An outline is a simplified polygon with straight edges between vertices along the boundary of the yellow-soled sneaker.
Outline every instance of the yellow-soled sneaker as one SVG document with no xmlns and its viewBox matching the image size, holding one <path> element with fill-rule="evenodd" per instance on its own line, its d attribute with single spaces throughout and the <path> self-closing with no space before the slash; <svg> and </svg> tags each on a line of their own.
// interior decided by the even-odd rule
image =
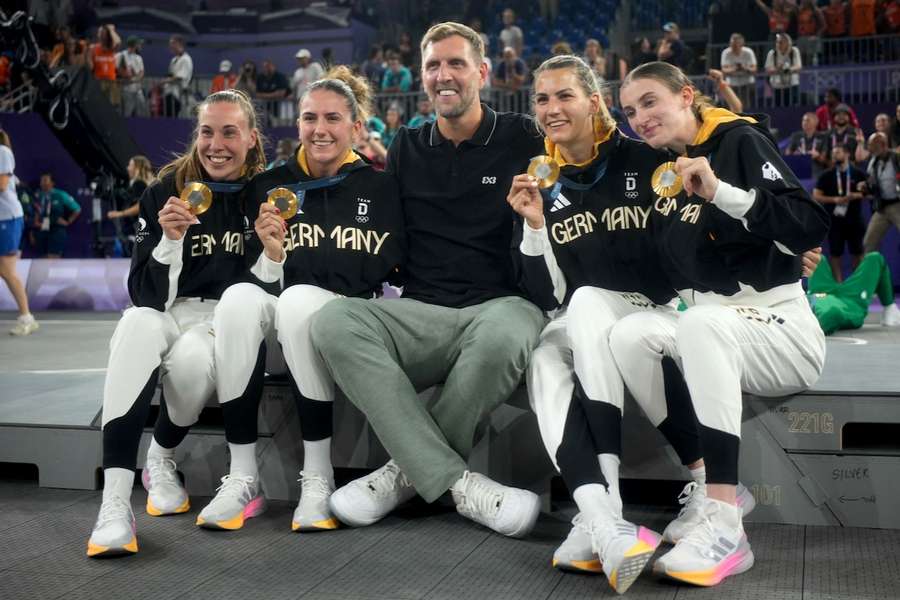
<svg viewBox="0 0 900 600">
<path fill-rule="evenodd" d="M 584 516 L 580 513 L 573 518 L 572 527 L 567 537 L 554 553 L 552 563 L 552 567 L 565 571 L 588 573 L 602 573 L 602 564 L 598 556 L 593 550 L 590 532 L 587 528 Z"/>
<path fill-rule="evenodd" d="M 217 490 L 217 494 L 201 512 L 196 521 L 197 526 L 209 529 L 234 530 L 242 528 L 246 519 L 258 516 L 266 510 L 266 501 L 259 488 L 258 477 L 246 475 L 227 475 L 221 479 L 222 484 Z"/>
<path fill-rule="evenodd" d="M 117 496 L 111 495 L 103 499 L 97 520 L 87 544 L 87 556 L 92 557 L 124 555 L 137 553 L 138 549 L 134 516 L 129 503 Z"/>
<path fill-rule="evenodd" d="M 332 530 L 338 528 L 339 524 L 329 507 L 329 499 L 334 491 L 334 484 L 323 476 L 312 472 L 301 471 L 298 481 L 301 485 L 301 495 L 298 505 L 293 514 L 292 521 L 292 531 L 301 532 L 306 532 Z"/>
<path fill-rule="evenodd" d="M 675 547 L 655 562 L 653 570 L 656 575 L 699 586 L 711 586 L 716 585 L 728 576 L 735 575 L 749 570 L 754 565 L 754 557 L 742 526 L 741 510 L 737 507 L 713 499 L 705 498 L 701 508 L 702 520 L 678 542 Z"/>
<path fill-rule="evenodd" d="M 172 459 L 148 454 L 145 466 L 142 472 L 142 482 L 145 489 L 148 493 L 146 512 L 152 516 L 159 516 L 184 513 L 190 509 L 190 504 L 187 492 L 181 483 L 177 473 L 177 465 Z"/>
</svg>

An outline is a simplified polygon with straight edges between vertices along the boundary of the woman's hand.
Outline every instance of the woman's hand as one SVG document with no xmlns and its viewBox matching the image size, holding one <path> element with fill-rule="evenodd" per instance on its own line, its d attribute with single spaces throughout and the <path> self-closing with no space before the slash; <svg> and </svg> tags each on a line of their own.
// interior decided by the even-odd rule
<svg viewBox="0 0 900 600">
<path fill-rule="evenodd" d="M 262 242 L 264 246 L 266 257 L 275 262 L 281 262 L 284 257 L 284 251 L 283 246 L 287 228 L 285 221 L 281 218 L 279 209 L 268 203 L 260 204 L 259 214 L 254 224 L 255 231 Z"/>
<path fill-rule="evenodd" d="M 171 195 L 158 214 L 158 221 L 162 229 L 165 236 L 169 239 L 174 241 L 182 239 L 190 225 L 198 222 L 195 216 L 186 207 L 183 201 L 179 198 Z"/>
<path fill-rule="evenodd" d="M 802 254 L 802 273 L 804 277 L 810 277 L 816 269 L 822 258 L 822 250 L 820 246 Z"/>
<path fill-rule="evenodd" d="M 719 184 L 719 180 L 713 171 L 706 157 L 689 158 L 680 156 L 675 162 L 675 172 L 682 177 L 684 189 L 688 195 L 696 195 L 707 201 L 711 201 L 714 197 Z"/>
<path fill-rule="evenodd" d="M 537 180 L 529 174 L 520 174 L 513 178 L 511 188 L 507 197 L 507 201 L 515 212 L 524 218 L 531 229 L 541 229 L 544 225 L 543 200 L 538 188 Z"/>
</svg>

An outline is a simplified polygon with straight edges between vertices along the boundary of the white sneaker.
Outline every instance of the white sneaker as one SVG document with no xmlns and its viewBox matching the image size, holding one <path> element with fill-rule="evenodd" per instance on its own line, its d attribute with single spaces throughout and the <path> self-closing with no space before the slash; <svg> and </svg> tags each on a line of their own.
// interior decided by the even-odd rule
<svg viewBox="0 0 900 600">
<path fill-rule="evenodd" d="M 653 531 L 627 521 L 613 511 L 611 505 L 604 508 L 599 515 L 589 521 L 587 527 L 590 532 L 593 551 L 597 554 L 609 582 L 615 591 L 620 594 L 625 593 L 641 573 L 662 540 L 660 535 Z"/>
<path fill-rule="evenodd" d="M 540 503 L 537 495 L 529 491 L 502 485 L 479 473 L 466 471 L 450 490 L 458 513 L 501 534 L 512 537 L 523 537 L 533 529 L 540 511 Z"/>
<path fill-rule="evenodd" d="M 685 487 L 679 496 L 678 501 L 683 507 L 676 518 L 670 522 L 663 533 L 663 540 L 674 545 L 703 519 L 702 507 L 706 498 L 706 487 L 691 480 Z M 756 502 L 751 492 L 739 482 L 736 491 L 736 504 L 742 511 L 742 515 L 746 516 L 755 508 Z"/>
<path fill-rule="evenodd" d="M 337 529 L 338 521 L 333 515 L 329 507 L 329 499 L 334 491 L 333 483 L 321 475 L 311 472 L 301 471 L 298 481 L 301 485 L 301 495 L 298 505 L 293 514 L 292 523 L 292 531 L 304 532 Z"/>
<path fill-rule="evenodd" d="M 245 520 L 263 514 L 266 508 L 266 500 L 260 491 L 258 477 L 247 475 L 227 475 L 221 478 L 222 485 L 217 489 L 217 494 L 201 512 L 196 521 L 196 525 L 210 529 L 234 530 L 242 528 Z"/>
<path fill-rule="evenodd" d="M 572 522 L 572 527 L 567 537 L 554 553 L 552 561 L 553 567 L 564 571 L 602 573 L 602 565 L 597 554 L 593 550 L 590 533 L 582 513 L 577 513 Z"/>
<path fill-rule="evenodd" d="M 134 516 L 130 504 L 118 496 L 111 495 L 103 499 L 97 520 L 87 544 L 87 556 L 91 557 L 100 556 L 108 556 L 137 553 L 138 549 Z"/>
<path fill-rule="evenodd" d="M 394 461 L 390 460 L 382 467 L 368 475 L 351 482 L 332 493 L 329 500 L 329 506 L 334 514 L 342 523 L 357 527 L 371 525 L 383 518 L 398 506 L 416 496 L 416 491 Z"/>
<path fill-rule="evenodd" d="M 15 325 L 9 332 L 11 335 L 18 336 L 26 336 L 38 330 L 39 328 L 39 324 L 33 317 L 26 319 L 21 316 L 19 316 Z"/>
<path fill-rule="evenodd" d="M 739 508 L 716 500 L 705 498 L 700 506 L 702 518 L 698 525 L 692 529 L 667 553 L 654 563 L 654 572 L 661 576 L 700 586 L 710 586 L 718 584 L 726 577 L 747 571 L 753 566 L 754 557 L 741 523 L 741 512 Z"/>
<path fill-rule="evenodd" d="M 884 326 L 893 327 L 900 326 L 900 310 L 895 303 L 892 303 L 885 307 L 882 316 L 882 325 Z"/>
<path fill-rule="evenodd" d="M 148 454 L 145 466 L 142 472 L 142 482 L 145 489 L 148 493 L 146 512 L 152 516 L 158 516 L 183 513 L 188 511 L 190 507 L 188 495 L 178 476 L 176 463 L 170 458 Z"/>
</svg>

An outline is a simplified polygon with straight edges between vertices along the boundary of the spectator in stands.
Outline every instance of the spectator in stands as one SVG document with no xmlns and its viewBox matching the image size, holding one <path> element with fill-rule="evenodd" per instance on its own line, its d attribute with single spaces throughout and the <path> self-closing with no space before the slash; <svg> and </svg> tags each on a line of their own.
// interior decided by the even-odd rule
<svg viewBox="0 0 900 600">
<path fill-rule="evenodd" d="M 615 106 L 613 90 L 607 86 L 603 86 L 601 89 L 601 95 L 610 115 L 612 116 L 616 123 L 617 127 L 621 128 L 628 123 L 621 109 Z"/>
<path fill-rule="evenodd" d="M 178 117 L 187 98 L 188 86 L 193 76 L 193 64 L 191 56 L 186 52 L 186 43 L 184 37 L 180 35 L 172 35 L 169 41 L 169 50 L 173 55 L 168 68 L 168 77 L 163 81 L 164 115 L 170 117 Z"/>
<path fill-rule="evenodd" d="M 376 170 L 385 170 L 387 155 L 387 150 L 381 142 L 381 134 L 376 131 L 369 131 L 367 127 L 363 127 L 360 138 L 357 144 L 357 151 L 363 154 L 372 164 Z"/>
<path fill-rule="evenodd" d="M 283 165 L 294 158 L 296 154 L 298 144 L 296 139 L 288 138 L 283 138 L 278 140 L 276 147 L 276 154 L 272 161 L 266 166 L 266 171 Z"/>
<path fill-rule="evenodd" d="M 249 98 L 255 98 L 257 91 L 257 68 L 255 62 L 248 59 L 243 64 L 235 88 L 245 93 Z"/>
<path fill-rule="evenodd" d="M 770 34 L 770 39 L 778 33 L 785 33 L 789 31 L 793 16 L 793 7 L 784 0 L 772 0 L 772 6 L 770 7 L 762 0 L 755 0 L 756 4 L 767 15 Z"/>
<path fill-rule="evenodd" d="M 878 16 L 876 24 L 878 33 L 888 35 L 895 35 L 900 34 L 900 0 L 884 0 L 878 12 Z"/>
<path fill-rule="evenodd" d="M 649 62 L 657 61 L 656 53 L 654 52 L 652 43 L 648 37 L 637 37 L 632 44 L 632 50 L 631 63 L 633 68 Z"/>
<path fill-rule="evenodd" d="M 680 28 L 675 22 L 668 22 L 663 25 L 663 36 L 658 44 L 656 56 L 657 60 L 667 62 L 682 69 L 686 69 L 687 65 L 687 57 L 684 44 L 680 38 Z"/>
<path fill-rule="evenodd" d="M 785 155 L 806 155 L 810 157 L 812 166 L 811 170 L 813 178 L 817 179 L 822 172 L 830 166 L 830 155 L 829 140 L 826 132 L 817 131 L 818 120 L 814 113 L 808 112 L 803 115 L 801 122 L 801 130 L 791 134 L 789 143 L 785 150 Z"/>
<path fill-rule="evenodd" d="M 833 115 L 833 127 L 826 134 L 829 144 L 829 148 L 833 148 L 838 145 L 846 146 L 851 151 L 851 156 L 855 155 L 857 145 L 861 136 L 861 130 L 851 125 L 850 118 L 850 110 L 848 106 L 844 104 L 840 104 L 835 107 Z"/>
<path fill-rule="evenodd" d="M 723 50 L 720 59 L 722 72 L 725 76 L 725 80 L 740 100 L 744 106 L 749 105 L 751 97 L 755 96 L 755 76 L 757 69 L 757 59 L 753 50 L 745 45 L 745 37 L 740 33 L 731 33 L 729 46 Z"/>
<path fill-rule="evenodd" d="M 302 97 L 308 85 L 322 78 L 325 72 L 323 67 L 317 62 L 311 60 L 311 53 L 308 49 L 302 48 L 295 55 L 298 65 L 294 72 L 291 82 L 294 98 L 298 99 Z"/>
<path fill-rule="evenodd" d="M 286 115 L 280 114 L 279 108 L 281 104 L 291 93 L 291 86 L 286 76 L 275 68 L 275 64 L 269 59 L 265 59 L 262 64 L 262 71 L 257 77 L 257 91 L 256 98 L 266 102 L 266 113 L 269 118 L 277 118 Z"/>
<path fill-rule="evenodd" d="M 850 0 L 850 35 L 856 37 L 876 35 L 876 11 L 878 0 Z"/>
<path fill-rule="evenodd" d="M 67 229 L 80 215 L 81 207 L 68 193 L 63 190 L 55 188 L 53 177 L 51 173 L 46 173 L 41 176 L 40 183 L 40 189 L 35 196 L 35 213 L 40 222 L 40 231 L 38 235 L 39 256 L 50 258 L 60 258 L 63 254 L 67 237 Z"/>
<path fill-rule="evenodd" d="M 871 157 L 867 166 L 867 180 L 862 188 L 872 199 L 873 211 L 863 239 L 863 246 L 866 253 L 879 250 L 884 237 L 892 223 L 900 231 L 900 154 L 889 149 L 887 139 L 883 133 L 877 132 L 868 137 L 868 147 Z"/>
<path fill-rule="evenodd" d="M 481 19 L 475 16 L 469 23 L 469 27 L 478 34 L 481 39 L 487 53 L 489 53 L 490 43 L 490 39 L 488 35 L 483 32 L 483 28 Z"/>
<path fill-rule="evenodd" d="M 824 32 L 826 27 L 824 15 L 813 0 L 802 0 L 796 12 L 797 30 L 797 45 L 805 63 L 812 65 L 818 65 L 818 54 L 820 50 L 820 39 Z"/>
<path fill-rule="evenodd" d="M 497 65 L 494 71 L 493 78 L 493 87 L 500 90 L 504 90 L 508 92 L 514 92 L 520 89 L 526 82 L 528 75 L 528 69 L 524 61 L 518 57 L 513 47 L 506 47 L 503 52 L 503 58 Z"/>
<path fill-rule="evenodd" d="M 13 53 L 7 51 L 0 54 L 0 92 L 4 93 L 8 92 L 11 86 L 12 64 Z"/>
<path fill-rule="evenodd" d="M 892 120 L 889 147 L 893 149 L 900 147 L 900 104 L 898 104 L 895 109 L 895 115 Z"/>
<path fill-rule="evenodd" d="M 502 19 L 504 27 L 499 36 L 500 44 L 501 48 L 512 47 L 516 52 L 517 57 L 521 55 L 524 44 L 524 36 L 522 31 L 519 27 L 515 25 L 515 12 L 510 8 L 506 8 L 502 14 Z"/>
<path fill-rule="evenodd" d="M 846 1 L 842 0 L 830 0 L 829 5 L 822 9 L 826 25 L 825 34 L 828 37 L 843 37 L 847 36 L 849 32 L 848 21 L 848 6 Z"/>
<path fill-rule="evenodd" d="M 892 140 L 891 119 L 887 113 L 879 113 L 874 120 L 874 132 L 883 134 L 888 141 L 889 149 L 893 150 L 895 146 Z M 853 160 L 858 163 L 865 162 L 871 157 L 864 139 L 862 139 L 862 129 L 857 129 L 857 145 L 855 155 Z"/>
<path fill-rule="evenodd" d="M 25 336 L 37 330 L 39 326 L 30 311 L 25 287 L 18 275 L 16 266 L 20 256 L 21 239 L 24 227 L 24 211 L 16 193 L 15 161 L 9 136 L 4 130 L 0 129 L 0 277 L 4 281 L 16 303 L 19 313 L 16 323 L 10 331 L 12 335 Z"/>
<path fill-rule="evenodd" d="M 56 42 L 51 51 L 50 58 L 48 66 L 51 70 L 63 66 L 78 66 L 86 64 L 86 42 L 80 39 L 76 39 L 72 36 L 71 31 L 68 27 L 59 27 L 56 32 Z"/>
<path fill-rule="evenodd" d="M 710 69 L 708 73 L 707 77 L 714 87 L 714 91 L 713 98 L 715 105 L 721 108 L 727 108 L 731 111 L 737 114 L 742 113 L 744 108 L 744 104 L 725 79 L 723 74 L 720 70 Z"/>
<path fill-rule="evenodd" d="M 88 66 L 104 93 L 115 108 L 120 105 L 120 90 L 116 81 L 116 53 L 122 41 L 116 32 L 114 24 L 104 24 L 98 28 L 96 42 L 92 44 L 87 55 Z"/>
<path fill-rule="evenodd" d="M 780 33 L 776 35 L 775 47 L 769 51 L 766 59 L 765 68 L 769 76 L 769 81 L 774 93 L 774 105 L 780 107 L 796 105 L 799 101 L 799 73 L 802 68 L 802 60 L 799 50 L 793 46 L 791 36 L 786 33 Z"/>
<path fill-rule="evenodd" d="M 365 75 L 374 89 L 380 89 L 381 84 L 386 68 L 384 63 L 383 50 L 380 44 L 373 44 L 370 50 L 368 57 L 363 63 L 360 68 L 361 72 Z M 295 98 L 302 97 L 297 95 L 295 89 Z"/>
<path fill-rule="evenodd" d="M 426 95 L 420 98 L 417 104 L 417 113 L 409 120 L 407 125 L 410 129 L 420 127 L 426 123 L 435 119 L 435 114 L 431 100 Z"/>
<path fill-rule="evenodd" d="M 825 93 L 824 102 L 816 110 L 816 114 L 818 121 L 818 130 L 823 131 L 830 130 L 833 126 L 833 114 L 835 109 L 838 105 L 842 105 L 842 96 L 840 91 L 836 88 L 829 88 Z M 859 122 L 853 109 L 847 105 L 843 104 L 849 110 L 850 120 L 851 124 L 855 127 L 860 127 Z"/>
<path fill-rule="evenodd" d="M 122 86 L 121 90 L 123 115 L 127 117 L 134 116 L 144 117 L 149 115 L 146 97 L 143 89 L 144 65 L 140 52 L 143 40 L 136 36 L 128 36 L 126 43 L 126 50 L 120 52 L 117 59 L 118 65 L 118 76 Z"/>
<path fill-rule="evenodd" d="M 831 224 L 828 235 L 831 269 L 835 279 L 839 284 L 843 279 L 841 263 L 846 248 L 851 257 L 851 272 L 856 269 L 862 259 L 863 247 L 862 241 L 865 230 L 860 202 L 864 196 L 858 189 L 860 183 L 866 182 L 866 174 L 851 164 L 851 154 L 845 145 L 836 145 L 832 150 L 833 167 L 825 171 L 818 177 L 813 190 L 813 198 L 824 206 L 831 215 Z"/>
<path fill-rule="evenodd" d="M 389 51 L 387 58 L 388 67 L 384 74 L 381 84 L 381 91 L 384 93 L 404 93 L 410 91 L 412 84 L 412 75 L 410 70 L 400 62 L 400 57 L 397 52 Z"/>
<path fill-rule="evenodd" d="M 563 40 L 558 40 L 551 46 L 551 55 L 555 56 L 564 55 L 572 55 L 574 52 L 571 46 L 567 41 Z"/>
<path fill-rule="evenodd" d="M 585 42 L 584 60 L 594 71 L 599 78 L 600 83 L 608 81 L 619 81 L 623 80 L 628 70 L 627 62 L 622 57 L 612 50 L 606 52 L 598 40 L 591 38 Z"/>
<path fill-rule="evenodd" d="M 396 103 L 392 103 L 385 112 L 385 130 L 381 135 L 382 143 L 385 148 L 389 149 L 391 144 L 403 125 L 403 112 L 401 107 Z"/>
<path fill-rule="evenodd" d="M 400 56 L 400 60 L 402 64 L 411 68 L 411 69 L 415 67 L 415 59 L 416 61 L 415 49 L 412 43 L 410 34 L 405 31 L 400 34 L 396 50 Z"/>
<path fill-rule="evenodd" d="M 238 75 L 234 73 L 232 64 L 230 60 L 225 59 L 220 62 L 218 73 L 213 79 L 211 84 L 210 93 L 214 93 L 235 88 L 238 82 Z"/>
</svg>

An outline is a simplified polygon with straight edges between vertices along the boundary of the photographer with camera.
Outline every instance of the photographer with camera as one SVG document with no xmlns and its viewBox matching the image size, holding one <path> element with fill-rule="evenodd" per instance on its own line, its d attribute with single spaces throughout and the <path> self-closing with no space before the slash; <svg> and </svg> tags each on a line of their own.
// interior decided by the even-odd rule
<svg viewBox="0 0 900 600">
<path fill-rule="evenodd" d="M 864 252 L 867 253 L 879 250 L 884 237 L 892 224 L 900 231 L 900 154 L 891 151 L 885 133 L 877 132 L 868 137 L 868 148 L 871 158 L 867 166 L 867 181 L 860 185 L 860 189 L 873 197 L 873 211 L 863 239 Z"/>
<path fill-rule="evenodd" d="M 793 46 L 792 39 L 787 33 L 780 33 L 776 35 L 775 47 L 768 52 L 765 67 L 766 71 L 769 76 L 769 81 L 774 93 L 774 106 L 788 106 L 797 104 L 799 100 L 799 73 L 802 68 L 802 60 L 799 50 Z"/>
<path fill-rule="evenodd" d="M 741 101 L 742 106 L 748 106 L 755 87 L 755 76 L 757 69 L 757 60 L 754 51 L 744 45 L 745 39 L 741 33 L 733 33 L 730 37 L 730 45 L 722 51 L 720 62 L 721 66 L 721 71 L 725 76 L 725 81 Z"/>
</svg>

